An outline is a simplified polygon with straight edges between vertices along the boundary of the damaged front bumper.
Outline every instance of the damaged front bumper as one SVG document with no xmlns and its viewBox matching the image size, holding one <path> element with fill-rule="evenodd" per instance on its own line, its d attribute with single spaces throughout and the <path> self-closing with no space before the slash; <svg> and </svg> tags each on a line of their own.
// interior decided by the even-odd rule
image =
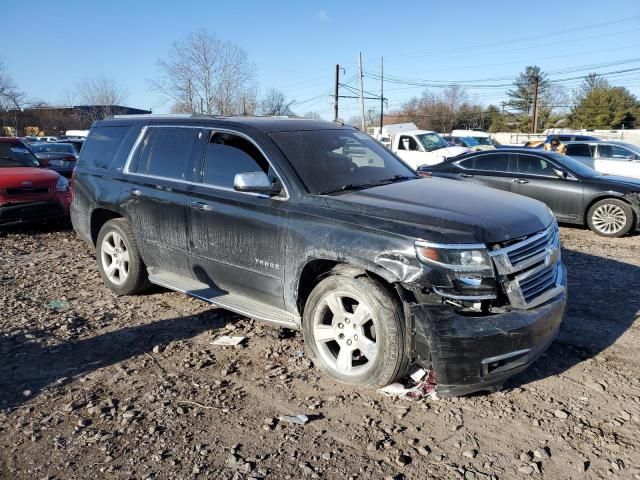
<svg viewBox="0 0 640 480">
<path fill-rule="evenodd" d="M 410 307 L 411 324 L 414 330 L 413 347 L 416 363 L 425 369 L 433 371 L 437 384 L 436 393 L 442 397 L 457 396 L 479 391 L 495 391 L 510 377 L 527 368 L 550 345 L 557 335 L 566 307 L 566 273 L 564 269 L 560 283 L 565 289 L 558 295 L 539 306 L 526 310 L 514 310 L 504 313 L 482 316 L 459 315 L 449 304 L 415 304 Z"/>
</svg>

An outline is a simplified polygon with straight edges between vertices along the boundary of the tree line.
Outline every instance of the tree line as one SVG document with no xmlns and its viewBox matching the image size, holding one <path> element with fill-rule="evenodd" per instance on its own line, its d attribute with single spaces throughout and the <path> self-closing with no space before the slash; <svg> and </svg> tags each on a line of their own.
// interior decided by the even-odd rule
<svg viewBox="0 0 640 480">
<path fill-rule="evenodd" d="M 512 88 L 506 91 L 507 102 L 486 106 L 471 100 L 464 87 L 454 85 L 436 93 L 428 90 L 404 103 L 400 108 L 387 114 L 392 122 L 412 122 L 421 128 L 441 132 L 448 132 L 454 129 L 478 129 L 495 132 L 503 131 L 531 132 L 533 128 L 532 115 L 537 82 L 537 117 L 536 132 L 549 128 L 604 129 L 625 129 L 640 128 L 640 102 L 627 88 L 613 85 L 603 76 L 593 73 L 586 75 L 580 85 L 570 94 L 549 79 L 548 75 L 537 66 L 528 66 L 515 80 Z"/>
</svg>

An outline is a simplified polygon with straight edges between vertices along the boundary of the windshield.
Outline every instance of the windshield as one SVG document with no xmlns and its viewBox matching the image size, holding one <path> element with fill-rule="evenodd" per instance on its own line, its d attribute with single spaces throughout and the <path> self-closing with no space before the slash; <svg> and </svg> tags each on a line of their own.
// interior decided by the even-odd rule
<svg viewBox="0 0 640 480">
<path fill-rule="evenodd" d="M 74 155 L 75 151 L 74 147 L 70 144 L 63 143 L 59 144 L 51 143 L 45 144 L 39 144 L 31 145 L 32 152 L 37 153 L 64 153 Z"/>
<path fill-rule="evenodd" d="M 569 156 L 550 151 L 547 152 L 548 156 L 549 155 L 561 165 L 566 167 L 576 174 L 583 177 L 592 177 L 599 176 L 602 174 L 581 162 Z"/>
<path fill-rule="evenodd" d="M 38 161 L 34 155 L 25 147 L 19 144 L 5 143 L 0 143 L 0 167 L 36 167 L 40 166 Z"/>
<path fill-rule="evenodd" d="M 472 137 L 461 137 L 461 139 L 463 143 L 466 147 L 472 147 L 480 145 L 480 144 L 477 140 Z"/>
<path fill-rule="evenodd" d="M 313 194 L 333 193 L 333 191 L 353 190 L 410 178 L 418 178 L 414 172 L 384 147 L 366 134 L 348 129 L 328 129 L 305 131 L 279 132 L 270 135 L 283 152 L 309 192 Z"/>
<path fill-rule="evenodd" d="M 420 143 L 427 152 L 444 148 L 448 147 L 449 145 L 447 141 L 436 133 L 426 133 L 414 135 Z"/>
<path fill-rule="evenodd" d="M 491 138 L 487 137 L 472 137 L 478 144 L 483 145 L 494 145 L 494 144 Z"/>
</svg>

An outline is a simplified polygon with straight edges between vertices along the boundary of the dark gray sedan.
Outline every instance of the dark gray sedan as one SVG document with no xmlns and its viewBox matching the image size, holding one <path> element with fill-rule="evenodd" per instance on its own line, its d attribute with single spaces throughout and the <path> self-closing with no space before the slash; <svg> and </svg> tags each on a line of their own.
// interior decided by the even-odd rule
<svg viewBox="0 0 640 480">
<path fill-rule="evenodd" d="M 475 152 L 456 157 L 439 164 L 421 167 L 418 173 L 423 176 L 441 177 L 483 185 L 531 197 L 546 203 L 560 222 L 589 226 L 596 234 L 608 237 L 620 237 L 640 227 L 640 180 L 625 177 L 602 174 L 568 156 L 546 151 L 534 151 L 522 148 L 504 148 L 499 150 Z"/>
</svg>

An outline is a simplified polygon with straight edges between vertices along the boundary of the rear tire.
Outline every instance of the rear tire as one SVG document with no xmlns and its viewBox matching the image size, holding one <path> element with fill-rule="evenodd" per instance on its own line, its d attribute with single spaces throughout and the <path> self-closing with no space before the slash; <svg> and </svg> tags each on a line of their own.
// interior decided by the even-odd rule
<svg viewBox="0 0 640 480">
<path fill-rule="evenodd" d="M 386 289 L 371 279 L 364 276 L 355 278 L 334 273 L 320 282 L 311 292 L 306 303 L 303 318 L 303 331 L 306 351 L 316 366 L 331 377 L 343 383 L 376 387 L 388 385 L 404 374 L 407 364 L 404 343 L 404 316 L 400 303 Z"/>
<path fill-rule="evenodd" d="M 107 221 L 102 227 L 98 235 L 96 246 L 96 257 L 100 274 L 105 284 L 118 295 L 129 295 L 141 292 L 149 286 L 146 268 L 139 254 L 134 235 L 128 222 L 121 217 Z"/>
<path fill-rule="evenodd" d="M 590 208 L 587 217 L 588 227 L 595 233 L 601 236 L 613 238 L 614 237 L 620 237 L 626 234 L 633 228 L 634 220 L 634 216 L 633 211 L 628 204 L 620 200 L 612 198 L 608 198 L 597 202 Z"/>
</svg>

